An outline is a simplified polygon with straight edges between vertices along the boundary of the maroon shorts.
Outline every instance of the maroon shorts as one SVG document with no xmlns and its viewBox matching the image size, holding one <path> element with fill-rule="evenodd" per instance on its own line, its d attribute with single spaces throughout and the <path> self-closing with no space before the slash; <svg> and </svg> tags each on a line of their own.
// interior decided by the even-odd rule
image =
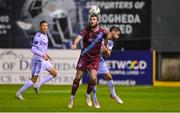
<svg viewBox="0 0 180 113">
<path fill-rule="evenodd" d="M 99 56 L 92 59 L 89 59 L 85 57 L 80 57 L 78 61 L 76 69 L 78 69 L 84 71 L 88 70 L 89 69 L 96 69 L 94 70 L 98 71 L 100 58 Z"/>
</svg>

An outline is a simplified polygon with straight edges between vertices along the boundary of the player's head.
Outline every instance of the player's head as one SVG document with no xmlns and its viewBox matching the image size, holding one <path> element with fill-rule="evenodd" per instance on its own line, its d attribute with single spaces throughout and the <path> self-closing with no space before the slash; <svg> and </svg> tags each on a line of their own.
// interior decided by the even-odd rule
<svg viewBox="0 0 180 113">
<path fill-rule="evenodd" d="M 39 27 L 40 25 L 40 30 L 42 33 L 46 33 L 48 30 L 48 22 L 44 20 L 40 22 Z"/>
<path fill-rule="evenodd" d="M 96 15 L 91 15 L 89 19 L 89 23 L 92 28 L 94 28 L 98 26 L 99 24 L 99 17 Z"/>
<path fill-rule="evenodd" d="M 112 26 L 110 29 L 111 37 L 114 39 L 119 39 L 121 34 L 121 32 L 120 28 L 116 26 Z"/>
</svg>

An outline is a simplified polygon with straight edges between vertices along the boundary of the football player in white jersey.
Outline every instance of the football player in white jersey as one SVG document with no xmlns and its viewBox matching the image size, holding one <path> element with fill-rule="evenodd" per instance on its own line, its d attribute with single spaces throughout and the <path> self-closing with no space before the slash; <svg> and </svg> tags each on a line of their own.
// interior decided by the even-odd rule
<svg viewBox="0 0 180 113">
<path fill-rule="evenodd" d="M 120 38 L 121 32 L 121 31 L 118 27 L 114 26 L 113 25 L 110 29 L 110 31 L 107 36 L 105 40 L 102 43 L 101 49 L 102 53 L 101 55 L 101 59 L 99 63 L 98 74 L 104 74 L 105 79 L 107 80 L 108 84 L 111 94 L 110 93 L 111 98 L 115 100 L 117 103 L 121 104 L 124 102 L 119 98 L 120 97 L 116 95 L 115 88 L 113 82 L 112 76 L 107 66 L 103 57 L 103 55 L 107 57 L 109 57 L 111 54 L 112 49 L 114 45 L 114 41 Z M 100 108 L 100 106 L 97 99 L 96 94 L 96 87 L 95 85 L 92 91 L 93 97 L 93 104 L 95 108 Z"/>
<path fill-rule="evenodd" d="M 48 39 L 47 35 L 48 27 L 48 22 L 46 21 L 41 21 L 40 24 L 40 32 L 37 32 L 34 38 L 33 43 L 31 50 L 33 54 L 32 61 L 32 78 L 23 85 L 16 93 L 16 97 L 21 100 L 24 100 L 22 93 L 30 87 L 33 86 L 36 82 L 41 70 L 45 70 L 49 72 L 50 73 L 41 80 L 37 83 L 36 87 L 34 87 L 36 93 L 38 94 L 39 89 L 43 83 L 47 82 L 57 76 L 57 74 L 56 70 L 49 61 L 52 58 L 48 55 L 47 51 L 48 47 Z"/>
</svg>

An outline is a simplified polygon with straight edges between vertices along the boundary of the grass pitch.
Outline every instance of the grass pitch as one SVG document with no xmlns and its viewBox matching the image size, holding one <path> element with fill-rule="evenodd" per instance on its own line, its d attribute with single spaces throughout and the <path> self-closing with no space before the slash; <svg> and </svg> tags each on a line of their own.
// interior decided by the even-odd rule
<svg viewBox="0 0 180 113">
<path fill-rule="evenodd" d="M 124 102 L 122 105 L 118 104 L 110 98 L 109 94 L 109 90 L 107 85 L 98 85 L 97 90 L 97 94 L 98 98 L 101 108 L 97 109 L 93 107 L 88 107 L 85 101 L 86 85 L 80 85 L 75 98 L 74 105 L 73 109 L 67 109 L 67 105 L 69 98 L 71 86 L 60 85 L 61 86 L 45 85 L 40 89 L 40 94 L 36 95 L 33 88 L 28 89 L 24 94 L 25 99 L 24 101 L 18 100 L 15 96 L 15 92 L 23 85 L 0 85 L 0 112 L 145 112 L 180 112 L 180 87 L 163 87 L 141 86 L 116 86 L 116 93 L 121 97 Z"/>
</svg>

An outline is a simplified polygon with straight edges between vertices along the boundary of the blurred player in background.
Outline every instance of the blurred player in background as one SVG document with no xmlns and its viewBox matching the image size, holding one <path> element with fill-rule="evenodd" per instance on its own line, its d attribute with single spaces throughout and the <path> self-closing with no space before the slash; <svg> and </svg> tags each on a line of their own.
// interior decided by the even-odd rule
<svg viewBox="0 0 180 113">
<path fill-rule="evenodd" d="M 77 65 L 77 70 L 75 78 L 73 82 L 72 87 L 71 93 L 68 105 L 68 108 L 72 108 L 73 106 L 74 98 L 79 85 L 79 81 L 80 81 L 82 77 L 84 72 L 88 70 L 90 74 L 90 80 L 88 84 L 86 95 L 86 102 L 88 106 L 92 106 L 92 103 L 90 95 L 91 92 L 96 83 L 97 76 L 97 72 L 99 65 L 100 58 L 101 44 L 102 39 L 99 40 L 94 46 L 94 48 L 84 54 L 81 52 Z M 76 49 L 77 48 L 77 44 L 79 43 L 82 38 L 83 40 L 83 47 L 82 51 L 87 47 L 100 35 L 104 38 L 107 36 L 107 32 L 106 30 L 99 27 L 99 17 L 96 15 L 91 15 L 89 19 L 89 26 L 88 26 L 81 31 L 74 41 L 73 46 L 72 44 L 72 49 Z"/>
<path fill-rule="evenodd" d="M 41 69 L 43 69 L 49 72 L 50 73 L 41 80 L 38 82 L 36 87 L 34 87 L 36 93 L 38 94 L 39 89 L 43 83 L 47 82 L 57 76 L 57 74 L 56 70 L 49 61 L 52 58 L 47 54 L 48 44 L 48 39 L 47 35 L 48 27 L 48 22 L 46 21 L 41 21 L 40 24 L 40 32 L 37 32 L 34 38 L 32 48 L 31 50 L 34 55 L 33 54 L 32 61 L 32 76 L 31 80 L 27 81 L 16 93 L 16 97 L 22 100 L 24 100 L 22 93 L 30 87 L 34 85 L 34 82 L 35 84 L 40 73 Z"/>
</svg>

